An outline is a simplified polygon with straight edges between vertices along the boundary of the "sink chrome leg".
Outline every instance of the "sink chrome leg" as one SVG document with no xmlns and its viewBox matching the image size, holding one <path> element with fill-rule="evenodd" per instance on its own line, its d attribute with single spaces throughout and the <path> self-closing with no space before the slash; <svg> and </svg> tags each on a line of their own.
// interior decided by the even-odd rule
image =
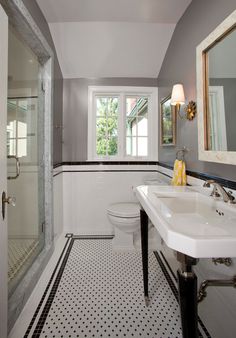
<svg viewBox="0 0 236 338">
<path fill-rule="evenodd" d="M 197 277 L 192 269 L 192 265 L 196 264 L 197 260 L 191 257 L 178 253 L 177 257 L 179 258 L 178 260 L 182 263 L 182 267 L 177 272 L 178 277 L 179 299 L 180 310 L 181 314 L 182 332 L 183 338 L 198 338 L 198 326 L 197 297 Z"/>
<path fill-rule="evenodd" d="M 144 293 L 144 297 L 146 306 L 150 305 L 149 304 L 148 287 L 148 217 L 146 213 L 143 209 L 140 210 L 141 230 L 141 238 L 142 258 L 143 273 Z"/>
</svg>

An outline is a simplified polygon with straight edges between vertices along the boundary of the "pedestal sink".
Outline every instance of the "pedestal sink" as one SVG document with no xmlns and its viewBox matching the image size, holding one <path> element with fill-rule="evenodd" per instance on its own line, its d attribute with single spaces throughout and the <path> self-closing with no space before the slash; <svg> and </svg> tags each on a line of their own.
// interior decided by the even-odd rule
<svg viewBox="0 0 236 338">
<path fill-rule="evenodd" d="M 152 186 L 141 186 L 136 189 L 136 195 L 139 201 L 163 239 L 170 248 L 196 258 L 219 257 L 236 257 L 236 206 L 228 204 L 220 200 L 216 200 L 211 197 L 195 191 L 194 188 L 188 187 Z"/>
<path fill-rule="evenodd" d="M 180 312 L 181 310 L 182 332 L 184 338 L 198 338 L 197 315 L 197 278 L 192 268 L 197 262 L 199 258 L 224 257 L 236 257 L 236 206 L 228 204 L 220 200 L 217 200 L 198 191 L 193 187 L 151 186 L 141 186 L 136 188 L 136 195 L 142 207 L 140 212 L 141 218 L 141 230 L 144 294 L 146 303 L 148 304 L 148 218 L 150 218 L 153 224 L 168 247 L 177 251 L 177 258 L 181 264 L 181 268 L 177 271 L 178 279 Z"/>
</svg>

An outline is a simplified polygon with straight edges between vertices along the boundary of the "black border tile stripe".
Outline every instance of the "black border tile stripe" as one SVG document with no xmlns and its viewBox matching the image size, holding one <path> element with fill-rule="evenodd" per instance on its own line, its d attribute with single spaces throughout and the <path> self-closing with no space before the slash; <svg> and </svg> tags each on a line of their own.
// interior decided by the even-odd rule
<svg viewBox="0 0 236 338">
<path fill-rule="evenodd" d="M 117 169 L 115 170 L 109 169 L 111 170 L 63 170 L 65 171 L 61 170 L 60 172 L 55 172 L 57 173 L 53 174 L 53 177 L 55 177 L 63 173 L 77 172 L 81 173 L 79 172 L 128 172 L 155 172 L 167 177 L 171 179 L 173 177 L 169 175 L 158 170 L 153 169 L 149 169 L 141 170 L 143 169 L 131 170 L 133 169 L 123 170 L 125 169 L 121 170 Z"/>
<path fill-rule="evenodd" d="M 164 265 L 157 251 L 154 251 L 154 254 L 157 260 L 168 283 L 177 301 L 178 302 L 179 302 L 178 291 L 170 276 L 170 275 Z"/>
<path fill-rule="evenodd" d="M 54 298 L 56 293 L 63 273 L 68 259 L 75 240 L 94 239 L 94 240 L 103 239 L 111 239 L 115 236 L 110 235 L 106 236 L 106 235 L 97 236 L 91 235 L 81 235 L 77 236 L 70 233 L 65 235 L 68 239 L 54 271 L 52 276 L 41 300 L 32 319 L 32 326 L 31 322 L 24 337 L 27 338 L 43 302 L 47 293 L 48 289 L 55 274 L 57 268 L 64 253 L 67 244 L 70 239 L 71 241 L 63 260 L 51 290 L 46 303 L 38 321 L 38 322 L 34 331 L 32 337 L 36 338 L 40 337 L 43 327 L 51 307 Z"/>
<path fill-rule="evenodd" d="M 91 165 L 89 166 L 98 165 L 156 165 L 159 163 L 156 161 L 66 161 L 68 162 L 64 162 L 58 163 L 53 165 L 53 168 L 56 168 L 65 165 L 72 165 L 70 166 L 77 165 Z"/>
<path fill-rule="evenodd" d="M 223 186 L 231 189 L 236 190 L 236 182 L 231 180 L 225 179 L 224 178 L 213 175 L 206 173 L 197 172 L 189 170 L 186 171 L 187 175 L 203 180 L 214 180 L 219 183 L 223 185 Z M 165 168 L 173 170 L 173 165 L 172 165 L 165 163 L 159 162 L 158 165 Z"/>
<path fill-rule="evenodd" d="M 60 263 L 65 251 L 67 246 L 70 239 L 68 238 L 65 244 L 61 254 L 55 267 L 52 274 L 50 279 L 48 283 L 41 299 L 35 311 L 30 323 L 24 336 L 24 338 L 27 338 L 32 328 L 36 318 L 38 314 L 46 296 L 49 288 L 52 282 L 58 267 Z"/>
<path fill-rule="evenodd" d="M 172 275 L 175 281 L 177 282 L 177 278 L 169 264 L 167 260 L 162 252 L 163 251 L 160 251 L 160 255 L 161 255 L 164 261 Z"/>
<path fill-rule="evenodd" d="M 114 237 L 114 235 L 75 235 L 72 237 L 76 240 L 83 240 L 87 239 L 91 240 L 108 239 L 113 239 Z"/>
<path fill-rule="evenodd" d="M 45 322 L 47 317 L 54 298 L 58 288 L 60 281 L 66 265 L 68 259 L 72 248 L 74 243 L 74 238 L 72 238 L 68 248 L 65 254 L 64 258 L 57 275 L 45 305 L 43 310 L 38 321 L 34 331 L 32 337 L 37 338 L 39 338 L 43 328 Z"/>
<path fill-rule="evenodd" d="M 57 168 L 64 165 L 71 166 L 88 165 L 86 166 L 101 165 L 154 165 L 158 165 L 165 168 L 173 170 L 173 164 L 155 161 L 80 161 L 74 162 L 63 162 L 55 164 L 54 164 L 53 168 Z M 231 180 L 225 179 L 224 178 L 213 175 L 206 173 L 197 172 L 189 170 L 186 171 L 187 175 L 200 179 L 205 180 L 207 180 L 212 179 L 218 182 L 224 186 L 231 189 L 236 190 L 236 182 Z M 54 176 L 60 175 L 61 171 L 60 173 L 56 173 Z M 99 170 L 97 171 L 101 171 L 103 170 Z M 121 172 L 124 170 L 120 170 Z M 70 171 L 68 172 L 72 172 L 74 171 Z M 93 170 L 90 171 L 93 172 Z M 109 170 L 112 171 L 114 170 Z"/>
<path fill-rule="evenodd" d="M 178 297 L 178 291 L 169 274 L 158 253 L 158 252 L 155 251 L 154 254 L 169 284 L 171 289 L 175 296 L 178 302 L 179 302 Z M 204 324 L 198 315 L 198 323 L 200 324 L 201 328 L 204 332 L 207 338 L 211 338 L 211 336 L 208 331 Z M 166 259 L 163 253 L 160 250 L 160 253 L 167 266 L 171 273 L 175 281 L 177 282 L 177 278 L 174 273 L 172 269 Z M 199 338 L 203 337 L 199 330 Z"/>
</svg>

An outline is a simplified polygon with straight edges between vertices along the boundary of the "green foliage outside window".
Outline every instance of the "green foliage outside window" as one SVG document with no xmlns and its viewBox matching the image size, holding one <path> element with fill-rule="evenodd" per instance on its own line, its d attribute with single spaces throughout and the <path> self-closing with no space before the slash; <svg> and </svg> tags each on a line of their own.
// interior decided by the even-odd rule
<svg viewBox="0 0 236 338">
<path fill-rule="evenodd" d="M 96 149 L 97 155 L 103 156 L 106 155 L 117 155 L 117 146 L 118 140 L 117 136 L 118 122 L 118 99 L 111 97 L 103 97 L 101 98 L 97 98 L 97 113 L 96 130 L 97 140 L 96 145 Z"/>
</svg>

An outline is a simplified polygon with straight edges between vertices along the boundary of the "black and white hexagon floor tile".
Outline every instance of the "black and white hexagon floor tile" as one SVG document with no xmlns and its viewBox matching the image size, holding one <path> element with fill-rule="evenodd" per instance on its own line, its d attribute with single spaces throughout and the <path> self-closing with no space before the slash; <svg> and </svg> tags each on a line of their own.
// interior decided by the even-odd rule
<svg viewBox="0 0 236 338">
<path fill-rule="evenodd" d="M 47 338 L 104 337 L 144 337 L 167 338 L 182 337 L 179 308 L 175 297 L 153 253 L 149 254 L 149 270 L 150 304 L 147 308 L 144 303 L 143 292 L 142 267 L 141 253 L 137 252 L 123 253 L 113 253 L 111 239 L 87 240 L 75 239 L 56 292 L 43 326 L 38 337 Z"/>
</svg>

